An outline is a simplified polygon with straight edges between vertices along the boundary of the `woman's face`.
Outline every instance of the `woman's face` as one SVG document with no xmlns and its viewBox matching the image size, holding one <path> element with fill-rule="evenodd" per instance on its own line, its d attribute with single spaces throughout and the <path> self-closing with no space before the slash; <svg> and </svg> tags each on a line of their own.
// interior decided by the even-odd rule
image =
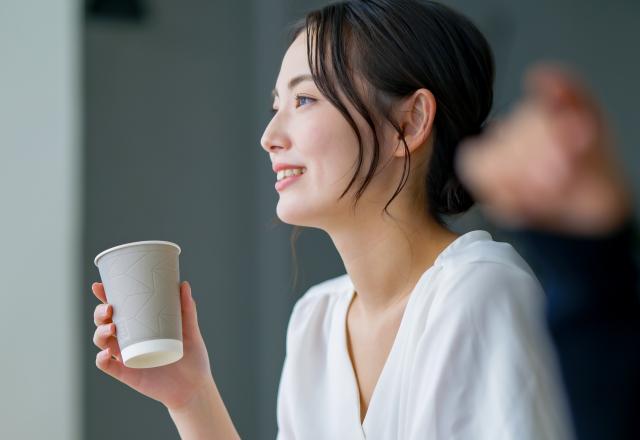
<svg viewBox="0 0 640 440">
<path fill-rule="evenodd" d="M 261 145 L 269 154 L 273 167 L 280 163 L 304 167 L 304 174 L 294 177 L 281 188 L 277 188 L 280 196 L 276 211 L 279 218 L 285 223 L 326 229 L 333 223 L 342 219 L 350 212 L 354 196 L 362 181 L 360 175 L 347 194 L 341 200 L 337 200 L 346 188 L 357 166 L 358 150 L 358 140 L 350 125 L 342 115 L 319 91 L 312 79 L 308 63 L 306 44 L 306 35 L 304 31 L 296 38 L 284 56 L 274 91 L 274 116 L 266 128 L 261 140 Z M 371 138 L 362 119 L 347 105 L 363 136 L 363 145 L 368 145 Z M 362 175 L 368 168 L 370 154 L 365 147 Z M 370 197 L 377 192 L 373 180 L 364 194 Z M 367 198 L 363 196 L 360 202 L 366 206 Z"/>
</svg>

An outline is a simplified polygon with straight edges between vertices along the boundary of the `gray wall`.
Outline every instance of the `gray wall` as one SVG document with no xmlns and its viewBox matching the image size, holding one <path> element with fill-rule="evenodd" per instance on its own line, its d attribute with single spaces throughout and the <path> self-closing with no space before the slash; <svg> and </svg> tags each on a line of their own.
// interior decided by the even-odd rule
<svg viewBox="0 0 640 440">
<path fill-rule="evenodd" d="M 80 263 L 81 198 L 82 188 L 80 177 L 81 159 L 78 117 L 80 113 L 78 82 L 79 41 L 80 33 L 76 0 L 29 2 L 22 0 L 1 0 L 0 8 L 0 277 L 2 281 L 0 317 L 0 439 L 78 439 L 80 434 L 81 383 L 77 379 L 83 368 L 79 361 L 81 350 L 77 339 L 81 310 L 78 294 L 81 276 Z"/>
<path fill-rule="evenodd" d="M 90 284 L 99 278 L 92 261 L 97 252 L 119 243 L 150 239 L 171 240 L 181 245 L 181 278 L 191 282 L 199 308 L 200 323 L 209 351 L 216 381 L 243 438 L 273 438 L 275 434 L 275 406 L 278 381 L 284 353 L 285 330 L 292 304 L 310 285 L 344 272 L 340 260 L 324 232 L 307 228 L 297 242 L 301 279 L 293 289 L 288 225 L 274 224 L 276 199 L 268 156 L 258 143 L 269 116 L 270 95 L 285 48 L 285 26 L 309 7 L 325 3 L 287 0 L 224 2 L 148 0 L 149 14 L 142 23 L 90 20 L 85 25 L 85 215 L 82 347 L 84 351 L 85 418 L 84 438 L 177 438 L 177 434 L 163 406 L 136 393 L 94 368 L 96 349 L 90 341 L 94 329 L 91 314 L 98 301 L 90 294 Z M 529 63 L 538 57 L 567 59 L 582 69 L 619 128 L 623 156 L 631 174 L 639 163 L 637 149 L 630 147 L 640 140 L 634 103 L 639 94 L 635 83 L 640 67 L 632 47 L 639 36 L 633 26 L 640 16 L 637 3 L 615 1 L 605 8 L 594 1 L 528 2 L 478 2 L 468 1 L 450 2 L 474 18 L 493 44 L 497 57 L 496 114 L 509 107 L 520 90 L 520 77 Z M 483 223 L 481 218 L 470 214 L 456 223 L 461 231 Z M 634 186 L 640 187 L 636 172 Z"/>
</svg>

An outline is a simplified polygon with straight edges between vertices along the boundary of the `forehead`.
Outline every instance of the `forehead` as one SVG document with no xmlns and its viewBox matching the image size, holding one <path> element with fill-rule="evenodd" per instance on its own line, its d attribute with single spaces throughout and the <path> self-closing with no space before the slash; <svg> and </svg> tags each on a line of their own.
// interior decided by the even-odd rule
<svg viewBox="0 0 640 440">
<path fill-rule="evenodd" d="M 306 32 L 301 32 L 289 47 L 284 55 L 276 84 L 277 89 L 282 91 L 290 79 L 297 76 L 310 73 L 308 62 L 306 42 Z"/>
</svg>

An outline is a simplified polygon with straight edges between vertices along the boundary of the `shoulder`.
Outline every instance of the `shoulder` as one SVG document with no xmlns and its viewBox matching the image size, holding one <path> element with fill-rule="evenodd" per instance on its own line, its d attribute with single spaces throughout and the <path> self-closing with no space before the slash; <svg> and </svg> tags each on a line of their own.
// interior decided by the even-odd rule
<svg viewBox="0 0 640 440">
<path fill-rule="evenodd" d="M 526 262 L 513 247 L 510 243 L 495 241 L 488 232 L 480 230 L 476 230 L 467 233 L 459 237 L 447 248 L 441 254 L 437 259 L 435 264 L 450 272 L 455 272 L 455 268 L 462 266 L 469 269 L 471 265 L 483 265 L 496 268 L 502 265 L 505 272 L 525 272 L 534 278 L 534 275 L 529 266 Z"/>
<path fill-rule="evenodd" d="M 344 274 L 311 286 L 295 303 L 292 314 L 303 315 L 310 313 L 316 313 L 324 311 L 336 301 L 341 295 L 346 293 L 349 286 L 348 276 Z"/>
<path fill-rule="evenodd" d="M 538 281 L 528 265 L 510 244 L 496 241 L 485 231 L 474 231 L 460 237 L 442 252 L 434 264 L 433 277 L 426 277 L 421 296 L 411 348 L 413 369 L 411 399 L 417 402 L 429 401 L 445 408 L 462 408 L 473 413 L 473 418 L 454 410 L 454 418 L 444 420 L 439 426 L 455 428 L 459 433 L 465 428 L 479 438 L 495 437 L 495 425 L 486 421 L 500 420 L 500 430 L 507 438 L 538 438 L 543 429 L 555 431 L 553 435 L 546 434 L 543 438 L 565 438 L 566 416 L 556 361 L 544 320 L 544 294 Z M 450 393 L 450 388 L 434 386 L 434 383 L 455 384 L 456 393 Z M 534 422 L 524 428 L 518 422 L 533 415 Z M 520 396 L 514 404 L 514 395 Z M 473 375 L 468 373 L 473 365 Z M 416 423 L 416 429 L 424 428 Z M 456 418 L 461 413 L 464 419 Z"/>
<path fill-rule="evenodd" d="M 293 307 L 288 327 L 288 339 L 296 338 L 296 335 L 302 335 L 312 333 L 318 335 L 325 335 L 329 333 L 331 320 L 336 310 L 336 306 L 342 301 L 346 299 L 349 292 L 350 284 L 347 274 L 343 274 L 314 285 L 309 288 L 296 302 Z"/>
<path fill-rule="evenodd" d="M 438 302 L 452 304 L 465 308 L 473 307 L 482 309 L 482 305 L 503 303 L 518 304 L 528 307 L 540 306 L 544 296 L 540 283 L 528 264 L 509 243 L 494 241 L 489 233 L 484 231 L 473 231 L 460 237 L 441 254 L 436 261 L 439 283 Z"/>
<path fill-rule="evenodd" d="M 513 361 L 528 358 L 527 350 L 545 350 L 547 342 L 544 327 L 544 293 L 540 284 L 527 264 L 511 245 L 493 240 L 489 234 L 481 230 L 482 234 L 473 234 L 455 242 L 441 253 L 436 262 L 434 274 L 422 284 L 424 290 L 417 301 L 415 327 L 417 350 L 430 356 L 437 352 L 441 359 L 458 359 L 459 355 L 475 353 L 476 360 L 493 358 L 500 359 L 511 356 Z M 434 349 L 432 345 L 437 339 L 440 348 Z"/>
</svg>

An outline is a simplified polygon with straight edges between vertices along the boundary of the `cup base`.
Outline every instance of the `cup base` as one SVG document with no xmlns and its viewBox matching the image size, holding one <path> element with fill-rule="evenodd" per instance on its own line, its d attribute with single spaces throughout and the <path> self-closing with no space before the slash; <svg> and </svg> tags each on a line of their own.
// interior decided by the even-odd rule
<svg viewBox="0 0 640 440">
<path fill-rule="evenodd" d="M 154 339 L 132 344 L 121 350 L 122 359 L 126 367 L 133 368 L 150 368 L 162 366 L 175 362 L 181 359 L 183 355 L 183 344 L 181 340 L 167 339 Z"/>
</svg>

